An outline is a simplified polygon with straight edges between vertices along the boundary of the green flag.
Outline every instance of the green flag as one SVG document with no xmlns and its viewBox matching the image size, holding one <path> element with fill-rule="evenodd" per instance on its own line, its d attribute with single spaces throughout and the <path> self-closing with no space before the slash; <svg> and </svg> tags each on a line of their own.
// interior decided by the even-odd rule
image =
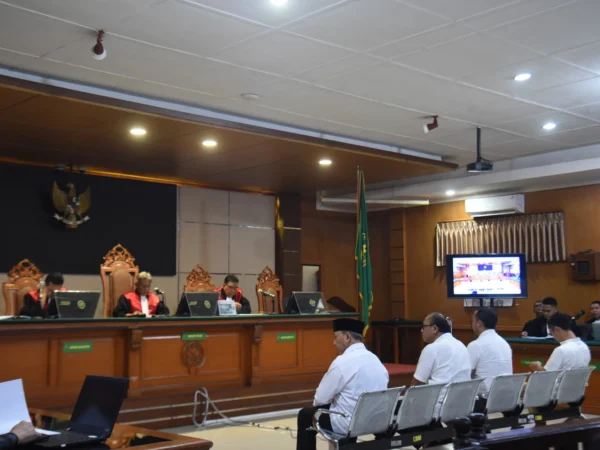
<svg viewBox="0 0 600 450">
<path fill-rule="evenodd" d="M 367 212 L 365 194 L 365 183 L 362 168 L 358 168 L 358 183 L 359 189 L 357 201 L 358 201 L 357 214 L 357 233 L 355 253 L 356 267 L 356 273 L 358 282 L 359 298 L 362 306 L 361 319 L 366 325 L 363 335 L 366 336 L 369 324 L 369 319 L 373 301 L 372 284 L 372 275 L 370 255 L 370 249 L 368 237 Z"/>
</svg>

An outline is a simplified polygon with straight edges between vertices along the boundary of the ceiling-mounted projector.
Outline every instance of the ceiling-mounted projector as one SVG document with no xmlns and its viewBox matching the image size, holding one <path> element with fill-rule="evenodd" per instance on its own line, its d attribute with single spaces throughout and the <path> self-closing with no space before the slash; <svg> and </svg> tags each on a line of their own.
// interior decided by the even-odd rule
<svg viewBox="0 0 600 450">
<path fill-rule="evenodd" d="M 476 173 L 479 172 L 487 172 L 493 170 L 493 162 L 484 159 L 481 155 L 481 128 L 477 126 L 477 160 L 474 162 L 467 165 L 467 171 Z"/>
</svg>

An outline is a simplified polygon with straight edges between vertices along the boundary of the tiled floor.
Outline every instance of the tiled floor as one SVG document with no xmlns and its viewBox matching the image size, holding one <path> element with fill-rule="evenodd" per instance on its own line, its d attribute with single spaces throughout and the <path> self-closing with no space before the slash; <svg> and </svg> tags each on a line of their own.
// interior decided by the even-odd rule
<svg viewBox="0 0 600 450">
<path fill-rule="evenodd" d="M 164 431 L 210 440 L 214 443 L 213 449 L 218 450 L 244 450 L 248 449 L 275 450 L 294 450 L 296 447 L 296 432 L 291 433 L 285 429 L 275 430 L 269 430 L 265 428 L 250 427 L 244 426 L 228 426 L 203 430 L 198 431 L 194 426 L 168 429 Z M 296 417 L 288 417 L 259 423 L 264 426 L 286 428 L 284 427 L 296 428 Z M 321 439 L 317 439 L 317 450 L 329 450 L 328 443 Z M 447 447 L 440 447 L 441 450 Z"/>
<path fill-rule="evenodd" d="M 275 420 L 261 421 L 260 424 L 266 427 L 281 427 L 277 430 L 247 426 L 228 426 L 199 430 L 194 426 L 174 428 L 165 431 L 211 440 L 214 444 L 213 449 L 218 450 L 243 450 L 250 449 L 273 450 L 294 450 L 296 446 L 296 432 L 285 431 L 285 427 L 296 428 L 296 417 L 288 415 Z M 324 440 L 317 439 L 317 450 L 328 450 L 328 445 Z M 442 446 L 435 449 L 448 449 L 452 446 Z M 592 419 L 597 416 L 587 416 Z"/>
</svg>

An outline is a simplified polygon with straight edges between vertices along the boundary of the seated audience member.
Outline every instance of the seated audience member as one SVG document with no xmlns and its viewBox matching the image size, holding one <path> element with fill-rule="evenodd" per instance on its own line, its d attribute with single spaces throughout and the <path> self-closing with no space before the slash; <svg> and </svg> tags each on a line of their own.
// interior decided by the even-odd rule
<svg viewBox="0 0 600 450">
<path fill-rule="evenodd" d="M 477 339 L 469 343 L 467 347 L 470 357 L 473 378 L 483 378 L 484 380 L 480 386 L 479 391 L 480 399 L 476 405 L 476 411 L 481 412 L 485 409 L 485 398 L 487 398 L 493 378 L 499 375 L 509 375 L 513 373 L 512 350 L 509 344 L 501 337 L 497 334 L 495 330 L 498 320 L 497 312 L 491 308 L 482 307 L 475 311 L 472 318 L 472 327 Z"/>
<path fill-rule="evenodd" d="M 422 329 L 422 337 L 425 343 L 429 344 L 421 352 L 411 385 L 428 384 L 446 384 L 457 381 L 466 381 L 471 379 L 471 365 L 469 353 L 464 344 L 452 336 L 450 324 L 443 314 L 436 312 L 428 315 L 423 322 Z"/>
<path fill-rule="evenodd" d="M 590 308 L 591 319 L 586 322 L 587 324 L 591 324 L 597 321 L 600 321 L 600 301 L 595 301 L 591 303 Z"/>
<path fill-rule="evenodd" d="M 559 313 L 550 317 L 548 323 L 551 335 L 561 344 L 554 349 L 546 365 L 542 367 L 541 363 L 537 361 L 532 362 L 529 367 L 534 371 L 559 371 L 584 368 L 588 367 L 591 359 L 591 353 L 589 348 L 580 338 L 576 337 L 571 328 L 573 320 L 568 315 Z"/>
<path fill-rule="evenodd" d="M 534 303 L 533 310 L 535 317 L 534 319 L 527 321 L 522 330 L 522 336 L 526 336 L 531 335 L 532 337 L 536 329 L 536 321 L 540 319 L 543 315 L 543 305 L 541 301 L 539 301 Z"/>
<path fill-rule="evenodd" d="M 558 303 L 556 299 L 552 297 L 547 297 L 542 300 L 543 308 L 543 315 L 539 318 L 534 320 L 532 325 L 529 330 L 522 333 L 522 337 L 545 337 L 550 335 L 548 323 L 549 318 L 559 313 L 558 308 Z M 573 320 L 571 324 L 571 329 L 576 336 L 580 335 L 578 327 Z"/>
<path fill-rule="evenodd" d="M 298 414 L 298 423 L 297 450 L 316 450 L 316 431 L 309 431 L 314 413 L 321 408 L 327 408 L 331 411 L 348 414 L 347 416 L 322 414 L 318 420 L 321 427 L 343 435 L 347 434 L 354 409 L 356 405 L 358 398 L 362 393 L 387 389 L 389 380 L 388 372 L 377 357 L 365 348 L 362 335 L 365 325 L 362 321 L 350 319 L 337 319 L 333 322 L 334 340 L 333 344 L 340 355 L 334 360 L 317 388 L 314 399 L 313 407 L 301 409 Z"/>
<path fill-rule="evenodd" d="M 238 314 L 251 314 L 251 306 L 249 301 L 243 295 L 242 290 L 238 287 L 239 279 L 234 275 L 230 274 L 225 277 L 223 286 L 215 290 L 215 292 L 219 292 L 219 300 L 231 300 L 235 301 L 236 310 Z"/>
<path fill-rule="evenodd" d="M 19 445 L 26 445 L 39 439 L 43 436 L 38 433 L 30 422 L 22 421 L 11 429 L 9 433 L 0 435 L 0 450 L 13 450 Z"/>
<path fill-rule="evenodd" d="M 157 294 L 151 293 L 152 275 L 148 272 L 141 272 L 138 276 L 135 285 L 135 290 L 121 295 L 115 308 L 113 314 L 114 317 L 129 317 L 142 316 L 169 315 L 169 309 Z"/>
<path fill-rule="evenodd" d="M 58 272 L 52 272 L 45 277 L 45 284 L 43 289 L 37 289 L 28 293 L 24 297 L 24 303 L 19 315 L 34 317 L 47 317 L 58 316 L 57 306 L 53 295 L 56 290 L 65 290 L 64 283 L 64 279 L 62 274 Z"/>
</svg>

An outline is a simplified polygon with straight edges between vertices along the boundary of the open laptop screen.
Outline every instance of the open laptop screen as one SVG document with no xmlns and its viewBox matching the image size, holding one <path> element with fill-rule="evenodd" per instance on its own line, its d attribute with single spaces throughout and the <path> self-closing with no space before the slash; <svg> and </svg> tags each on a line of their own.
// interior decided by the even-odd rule
<svg viewBox="0 0 600 450">
<path fill-rule="evenodd" d="M 327 311 L 326 303 L 324 300 L 322 292 L 304 292 L 294 291 L 288 301 L 284 312 L 287 314 L 313 314 L 317 312 Z"/>
<path fill-rule="evenodd" d="M 93 318 L 95 314 L 98 304 L 100 295 L 100 291 L 54 291 L 54 296 L 57 306 L 58 313 L 60 318 Z"/>
<path fill-rule="evenodd" d="M 79 433 L 95 435 L 101 437 L 107 437 L 111 434 L 127 392 L 129 384 L 129 379 L 108 377 L 92 376 L 87 376 L 81 390 L 71 418 L 71 429 Z"/>
</svg>

